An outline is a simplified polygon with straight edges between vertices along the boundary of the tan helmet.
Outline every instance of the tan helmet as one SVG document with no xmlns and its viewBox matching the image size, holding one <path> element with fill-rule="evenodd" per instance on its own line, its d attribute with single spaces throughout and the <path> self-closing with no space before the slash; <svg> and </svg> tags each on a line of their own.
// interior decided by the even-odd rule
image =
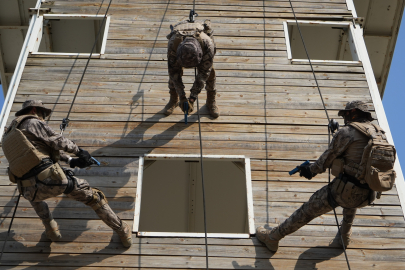
<svg viewBox="0 0 405 270">
<path fill-rule="evenodd" d="M 182 67 L 188 68 L 195 67 L 201 62 L 202 56 L 203 54 L 202 49 L 200 44 L 195 38 L 191 37 L 186 37 L 180 44 L 177 49 L 177 59 Z"/>
<path fill-rule="evenodd" d="M 338 115 L 339 116 L 344 116 L 345 112 L 348 111 L 355 109 L 359 110 L 367 114 L 369 119 L 374 119 L 371 117 L 371 113 L 368 111 L 368 107 L 366 103 L 362 101 L 358 100 L 354 101 L 348 102 L 343 110 L 339 110 Z"/>
<path fill-rule="evenodd" d="M 49 116 L 52 111 L 51 109 L 46 108 L 43 104 L 41 100 L 28 100 L 24 102 L 22 106 L 22 109 L 16 112 L 15 115 L 16 116 L 24 115 L 24 114 L 28 113 L 31 109 L 33 107 L 41 108 L 45 113 L 46 114 L 45 117 Z"/>
</svg>

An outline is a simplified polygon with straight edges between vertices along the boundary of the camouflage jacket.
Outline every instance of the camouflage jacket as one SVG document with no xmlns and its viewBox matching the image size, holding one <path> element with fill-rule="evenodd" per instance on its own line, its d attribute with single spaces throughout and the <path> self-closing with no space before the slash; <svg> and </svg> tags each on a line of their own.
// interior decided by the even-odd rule
<svg viewBox="0 0 405 270">
<path fill-rule="evenodd" d="M 213 65 L 213 61 L 215 53 L 215 47 L 214 40 L 205 33 L 201 31 L 200 36 L 203 45 L 202 48 L 203 54 L 202 59 L 197 68 L 197 75 L 193 85 L 190 91 L 191 92 L 190 96 L 196 98 L 203 88 L 205 83 L 210 75 Z M 180 97 L 185 95 L 184 86 L 182 79 L 183 67 L 179 64 L 177 60 L 176 55 L 178 44 L 177 40 L 181 38 L 179 32 L 170 36 L 168 43 L 168 51 L 167 55 L 168 59 L 168 71 L 170 79 L 173 83 L 177 93 Z"/>
<path fill-rule="evenodd" d="M 67 162 L 70 156 L 63 151 L 70 153 L 77 154 L 79 151 L 79 147 L 75 143 L 59 134 L 58 134 L 45 123 L 45 121 L 42 121 L 35 118 L 30 118 L 25 120 L 20 124 L 19 129 L 23 131 L 24 134 L 31 143 L 37 148 L 49 148 L 49 152 L 52 152 L 52 150 L 60 150 L 60 160 Z"/>
<path fill-rule="evenodd" d="M 369 138 L 351 126 L 347 125 L 340 128 L 335 134 L 327 150 L 319 157 L 317 161 L 310 165 L 310 169 L 312 173 L 323 173 L 326 169 L 331 167 L 333 162 L 337 158 L 343 158 L 346 165 L 352 162 L 359 164 L 361 161 L 364 149 L 368 142 Z M 366 121 L 363 123 L 367 123 L 371 126 L 370 122 Z"/>
</svg>

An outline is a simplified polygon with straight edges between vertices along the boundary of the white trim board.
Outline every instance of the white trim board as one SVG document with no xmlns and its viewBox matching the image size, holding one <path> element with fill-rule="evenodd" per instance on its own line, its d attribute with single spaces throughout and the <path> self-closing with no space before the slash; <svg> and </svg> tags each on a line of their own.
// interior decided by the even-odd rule
<svg viewBox="0 0 405 270">
<path fill-rule="evenodd" d="M 287 51 L 287 57 L 292 64 L 297 64 L 308 63 L 308 59 L 294 59 L 292 55 L 291 42 L 290 40 L 288 27 L 289 25 L 294 26 L 298 23 L 299 24 L 307 24 L 311 26 L 318 27 L 328 26 L 335 27 L 344 27 L 348 29 L 350 50 L 352 55 L 353 61 L 336 60 L 318 60 L 320 59 L 312 60 L 311 58 L 311 63 L 318 64 L 336 64 L 355 65 L 359 63 L 359 58 L 357 54 L 357 51 L 350 40 L 354 39 L 353 38 L 353 28 L 351 22 L 342 22 L 324 21 L 312 20 L 314 21 L 306 20 L 297 20 L 299 21 L 291 20 L 287 20 L 283 22 L 283 26 L 286 45 Z"/>
<path fill-rule="evenodd" d="M 366 77 L 369 87 L 370 94 L 372 99 L 377 117 L 378 122 L 381 127 L 386 133 L 387 139 L 389 143 L 394 144 L 394 143 L 385 112 L 379 92 L 372 67 L 363 36 L 363 30 L 358 23 L 356 24 L 356 28 L 354 28 L 354 40 L 356 47 L 358 50 L 359 57 L 362 62 Z M 398 155 L 394 167 L 397 175 L 396 182 L 396 187 L 404 216 L 403 216 L 405 220 L 405 183 L 403 174 L 398 157 Z M 352 15 L 356 18 L 356 13 L 353 5 Z M 346 0 L 349 7 L 352 5 L 352 0 Z"/>
<path fill-rule="evenodd" d="M 142 236 L 147 237 L 151 236 L 156 237 L 204 237 L 205 233 L 183 232 L 161 232 L 139 231 L 141 207 L 142 183 L 145 160 L 191 160 L 200 161 L 200 155 L 189 154 L 191 155 L 183 154 L 178 155 L 172 154 L 168 155 L 152 154 L 146 154 L 146 155 L 139 157 L 139 165 L 137 187 L 135 204 L 133 229 L 132 230 L 137 236 L 142 237 Z M 248 233 L 208 233 L 206 237 L 225 238 L 248 238 L 255 233 L 253 198 L 251 178 L 251 174 L 250 159 L 242 155 L 203 155 L 204 161 L 211 161 L 215 160 L 220 161 L 243 161 L 245 166 L 245 177 L 247 201 Z"/>
<path fill-rule="evenodd" d="M 96 18 L 102 21 L 105 15 L 78 14 L 45 14 L 41 16 L 42 20 L 52 19 L 75 20 L 79 19 L 82 20 L 91 20 Z M 39 46 L 42 40 L 42 31 L 39 31 L 37 37 L 35 40 L 36 46 L 30 48 L 32 54 L 64 56 L 70 56 L 89 57 L 91 53 L 74 53 L 52 52 L 38 52 Z M 104 33 L 101 45 L 100 53 L 93 53 L 94 56 L 100 58 L 105 52 L 109 27 L 110 25 L 111 15 L 107 15 L 104 27 Z M 42 22 L 41 25 L 42 28 Z"/>
<path fill-rule="evenodd" d="M 3 135 L 4 131 L 15 97 L 18 88 L 30 50 L 29 44 L 32 43 L 31 41 L 36 38 L 36 35 L 33 35 L 34 25 L 35 27 L 38 17 L 35 15 L 33 15 L 30 21 L 28 29 L 21 52 L 18 59 L 15 70 L 11 79 L 5 100 L 3 106 L 0 117 L 0 139 Z M 41 0 L 38 0 L 35 8 L 39 9 L 41 5 Z"/>
</svg>

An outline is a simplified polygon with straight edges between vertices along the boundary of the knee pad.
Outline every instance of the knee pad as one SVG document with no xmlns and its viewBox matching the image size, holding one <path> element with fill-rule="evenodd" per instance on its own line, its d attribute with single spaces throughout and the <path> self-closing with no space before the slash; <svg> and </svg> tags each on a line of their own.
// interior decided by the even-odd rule
<svg viewBox="0 0 405 270">
<path fill-rule="evenodd" d="M 103 192 L 97 188 L 92 188 L 93 193 L 92 197 L 90 201 L 85 204 L 89 206 L 95 211 L 101 208 L 103 205 L 108 204 L 108 202 Z"/>
</svg>

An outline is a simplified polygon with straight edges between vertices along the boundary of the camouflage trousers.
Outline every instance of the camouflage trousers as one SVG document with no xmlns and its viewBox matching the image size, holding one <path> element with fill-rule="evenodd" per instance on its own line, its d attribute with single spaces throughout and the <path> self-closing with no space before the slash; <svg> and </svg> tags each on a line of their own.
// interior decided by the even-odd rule
<svg viewBox="0 0 405 270">
<path fill-rule="evenodd" d="M 214 91 L 216 91 L 216 75 L 214 67 L 212 67 L 210 74 L 206 82 L 206 84 L 205 88 L 207 92 Z M 190 90 L 190 97 L 197 98 L 198 94 L 202 91 L 201 90 L 197 91 L 194 87 Z M 170 78 L 168 83 L 170 91 L 170 93 L 176 93 L 176 88 L 175 90 L 174 84 Z M 186 94 L 183 88 L 179 91 L 177 91 L 177 93 L 179 97 L 187 95 Z M 181 72 L 180 76 L 183 76 L 183 72 Z M 199 87 L 202 88 L 203 86 Z"/>
<path fill-rule="evenodd" d="M 68 182 L 67 178 L 55 180 L 55 179 L 48 178 L 41 181 L 46 184 L 38 183 L 34 186 L 23 188 L 23 195 L 32 205 L 38 215 L 42 220 L 52 218 L 52 215 L 47 204 L 44 200 L 60 195 L 65 191 Z M 74 177 L 76 179 L 73 190 L 68 194 L 66 196 L 80 202 L 86 204 L 92 200 L 94 191 L 86 180 Z M 121 221 L 108 204 L 104 204 L 101 208 L 95 210 L 96 213 L 103 222 L 111 228 L 115 230 L 121 227 Z M 101 200 L 100 196 L 97 192 L 98 202 Z M 32 177 L 31 181 L 35 182 L 35 178 Z"/>
<path fill-rule="evenodd" d="M 306 202 L 281 224 L 278 227 L 280 233 L 283 237 L 292 233 L 308 223 L 315 218 L 332 210 L 335 208 L 330 205 L 328 199 L 328 188 L 330 187 L 332 197 L 343 209 L 343 219 L 347 224 L 352 224 L 356 214 L 357 209 L 365 206 L 369 204 L 370 193 L 372 191 L 355 186 L 349 182 L 345 183 L 339 179 L 335 178 L 329 185 L 323 187 L 314 193 L 307 202 Z"/>
</svg>

